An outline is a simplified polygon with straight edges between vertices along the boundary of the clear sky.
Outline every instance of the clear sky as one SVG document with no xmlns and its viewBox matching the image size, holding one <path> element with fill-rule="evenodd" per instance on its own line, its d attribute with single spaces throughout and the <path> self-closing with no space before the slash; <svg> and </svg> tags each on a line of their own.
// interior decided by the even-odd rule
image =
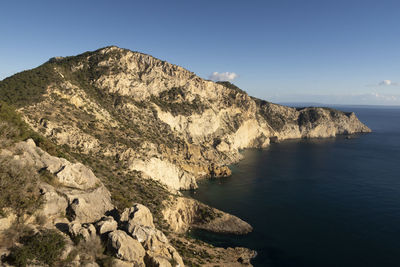
<svg viewBox="0 0 400 267">
<path fill-rule="evenodd" d="M 20 71 L 38 66 L 54 56 L 68 56 L 110 45 L 114 45 L 146 53 L 186 68 L 204 78 L 229 79 L 251 95 L 279 102 L 304 101 L 365 104 L 400 104 L 400 1 L 376 0 L 271 0 L 257 1 L 213 0 L 111 1 L 39 1 L 9 1 L 0 1 L 0 80 Z"/>
</svg>

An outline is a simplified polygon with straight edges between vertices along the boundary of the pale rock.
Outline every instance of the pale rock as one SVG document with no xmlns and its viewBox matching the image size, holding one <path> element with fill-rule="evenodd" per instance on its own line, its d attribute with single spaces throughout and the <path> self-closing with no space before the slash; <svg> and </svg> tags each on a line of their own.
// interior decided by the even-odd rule
<svg viewBox="0 0 400 267">
<path fill-rule="evenodd" d="M 154 228 L 153 217 L 149 209 L 145 206 L 141 204 L 137 203 L 130 208 L 126 208 L 121 215 L 120 220 L 122 222 L 127 224 L 129 230 L 130 225 L 137 225 L 148 226 Z"/>
<path fill-rule="evenodd" d="M 141 160 L 134 160 L 130 165 L 130 169 L 140 171 L 149 177 L 153 179 L 157 180 L 171 188 L 176 190 L 189 188 L 196 187 L 196 183 L 195 178 L 184 174 L 176 165 L 164 160 L 157 158 L 153 157 L 145 161 Z"/>
<path fill-rule="evenodd" d="M 68 207 L 68 202 L 66 198 L 62 194 L 62 193 L 57 192 L 55 188 L 54 187 L 50 185 L 45 183 L 41 183 L 40 188 L 41 193 L 44 201 L 42 206 L 41 207 L 41 211 L 43 215 L 47 217 L 60 216 L 65 216 L 67 207 Z"/>
<path fill-rule="evenodd" d="M 235 234 L 245 234 L 251 232 L 253 229 L 251 225 L 237 217 L 206 205 L 194 199 L 183 197 L 177 197 L 171 201 L 162 212 L 164 218 L 168 223 L 171 229 L 175 232 L 180 233 L 184 233 L 190 228 L 204 229 L 213 232 Z M 205 210 L 216 214 L 215 218 L 204 219 L 202 214 Z"/>
<path fill-rule="evenodd" d="M 99 221 L 95 224 L 97 231 L 100 235 L 104 234 L 105 233 L 117 230 L 118 226 L 118 224 L 111 215 L 106 217 L 104 217 Z"/>
<path fill-rule="evenodd" d="M 67 214 L 68 218 L 72 221 L 77 221 L 83 223 L 91 223 L 97 221 L 104 216 L 105 212 L 112 210 L 114 207 L 111 202 L 111 195 L 109 191 L 102 185 L 97 188 L 90 191 L 70 190 L 66 190 L 62 191 L 67 195 L 69 205 L 67 209 Z"/>
<path fill-rule="evenodd" d="M 179 266 L 183 266 L 183 261 L 181 257 L 174 247 L 170 245 L 169 241 L 162 231 L 148 226 L 139 225 L 131 225 L 131 227 L 127 230 L 130 235 L 141 243 L 144 248 L 146 249 L 147 255 L 151 261 L 149 262 L 160 262 L 159 260 L 162 258 L 168 261 L 173 259 L 177 262 Z M 148 262 L 145 263 L 148 264 Z"/>
<path fill-rule="evenodd" d="M 143 260 L 145 255 L 145 251 L 141 244 L 136 240 L 131 237 L 123 231 L 119 230 L 112 231 L 108 235 L 108 249 L 118 258 L 122 260 L 127 261 L 134 262 L 140 265 L 144 265 Z"/>
<path fill-rule="evenodd" d="M 92 188 L 100 185 L 100 181 L 98 179 L 89 168 L 84 165 L 80 163 L 76 163 L 74 164 L 69 164 L 65 165 L 63 169 L 57 173 L 57 177 L 59 182 L 66 186 L 72 187 L 84 190 Z"/>
<path fill-rule="evenodd" d="M 74 223 L 70 223 L 68 226 L 68 231 L 71 236 L 75 238 L 76 238 L 81 236 L 85 241 L 89 241 L 96 238 L 96 230 L 93 224 L 86 224 Z"/>
<path fill-rule="evenodd" d="M 6 230 L 12 226 L 15 222 L 17 218 L 16 214 L 15 214 L 11 211 L 7 211 L 7 215 L 4 217 L 0 217 L 0 232 Z"/>
<path fill-rule="evenodd" d="M 159 256 L 153 256 L 149 254 L 147 254 L 145 258 L 146 267 L 173 267 L 167 258 Z"/>
<path fill-rule="evenodd" d="M 131 262 L 125 261 L 118 259 L 114 258 L 116 259 L 113 259 L 112 264 L 113 267 L 135 267 L 138 265 L 136 264 L 135 266 L 135 264 Z"/>
</svg>

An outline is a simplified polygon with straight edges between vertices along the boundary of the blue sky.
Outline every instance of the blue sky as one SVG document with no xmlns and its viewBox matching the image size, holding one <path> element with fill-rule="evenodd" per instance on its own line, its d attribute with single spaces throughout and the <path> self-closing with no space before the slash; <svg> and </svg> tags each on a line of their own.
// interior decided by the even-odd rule
<svg viewBox="0 0 400 267">
<path fill-rule="evenodd" d="M 14 1 L 0 2 L 0 79 L 20 71 L 38 66 L 54 56 L 68 56 L 110 45 L 115 45 L 136 51 L 140 51 L 182 66 L 205 78 L 209 78 L 215 72 L 214 78 L 220 77 L 222 73 L 229 72 L 228 78 L 251 95 L 279 102 L 305 101 L 364 104 L 400 104 L 400 1 L 316 0 L 212 1 L 203 0 L 161 1 Z"/>
</svg>

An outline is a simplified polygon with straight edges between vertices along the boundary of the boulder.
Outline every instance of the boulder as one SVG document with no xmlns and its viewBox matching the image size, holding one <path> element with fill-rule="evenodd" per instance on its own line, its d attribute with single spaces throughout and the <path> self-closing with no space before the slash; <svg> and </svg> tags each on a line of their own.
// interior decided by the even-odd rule
<svg viewBox="0 0 400 267">
<path fill-rule="evenodd" d="M 104 216 L 106 212 L 111 210 L 114 208 L 111 202 L 111 196 L 109 192 L 103 185 L 91 191 L 71 190 L 64 190 L 63 192 L 67 196 L 69 204 L 67 210 L 67 216 L 70 221 L 77 221 L 83 223 L 91 223 L 97 221 Z"/>
<path fill-rule="evenodd" d="M 139 225 L 148 226 L 154 228 L 153 218 L 152 214 L 149 209 L 145 206 L 141 204 L 136 203 L 130 208 L 126 208 L 122 214 L 120 220 L 121 222 L 126 224 L 128 229 L 134 226 L 135 225 Z"/>
<path fill-rule="evenodd" d="M 76 163 L 72 164 L 68 162 L 68 163 L 63 166 L 60 171 L 57 172 L 56 175 L 60 183 L 66 186 L 72 187 L 84 190 L 96 187 L 96 186 L 101 184 L 99 180 L 88 167 L 80 163 Z"/>
<path fill-rule="evenodd" d="M 99 221 L 95 224 L 97 231 L 100 235 L 104 234 L 105 233 L 117 230 L 118 226 L 118 224 L 111 215 L 106 217 L 104 217 Z"/>
<path fill-rule="evenodd" d="M 71 237 L 75 239 L 77 238 L 81 238 L 85 241 L 88 241 L 93 239 L 96 238 L 96 230 L 93 224 L 86 224 L 74 223 L 70 223 L 68 226 L 68 231 Z"/>
<path fill-rule="evenodd" d="M 162 231 L 152 227 L 141 225 L 135 224 L 131 224 L 128 233 L 135 239 L 139 241 L 146 250 L 148 259 L 146 263 L 151 262 L 149 263 L 154 264 L 149 266 L 171 266 L 169 265 L 165 265 L 165 260 L 168 262 L 172 260 L 183 266 L 183 261 L 176 249 L 170 245 L 168 240 Z"/>
<path fill-rule="evenodd" d="M 146 267 L 174 267 L 176 266 L 172 266 L 169 260 L 166 258 L 158 256 L 152 256 L 148 254 L 146 254 L 145 261 Z"/>
<path fill-rule="evenodd" d="M 48 184 L 44 183 L 43 182 L 40 186 L 40 191 L 43 197 L 43 204 L 41 208 L 42 212 L 43 215 L 49 218 L 49 217 L 58 216 L 65 216 L 66 210 L 68 206 L 68 202 L 65 197 L 58 193 L 54 187 Z"/>
<path fill-rule="evenodd" d="M 72 163 L 65 159 L 52 156 L 35 145 L 35 142 L 31 139 L 24 142 L 20 142 L 15 145 L 15 151 L 22 151 L 22 154 L 14 156 L 14 159 L 19 161 L 23 165 L 32 165 L 38 170 L 47 170 L 56 176 L 57 180 L 61 185 L 83 190 L 84 190 L 96 187 L 102 183 L 99 180 L 88 167 L 80 163 Z"/>
<path fill-rule="evenodd" d="M 139 266 L 142 265 L 144 266 L 143 259 L 145 255 L 145 251 L 141 244 L 136 240 L 123 231 L 119 230 L 115 230 L 108 234 L 108 238 L 107 249 L 112 253 L 119 259 L 126 261 L 133 262 L 137 263 Z"/>
</svg>

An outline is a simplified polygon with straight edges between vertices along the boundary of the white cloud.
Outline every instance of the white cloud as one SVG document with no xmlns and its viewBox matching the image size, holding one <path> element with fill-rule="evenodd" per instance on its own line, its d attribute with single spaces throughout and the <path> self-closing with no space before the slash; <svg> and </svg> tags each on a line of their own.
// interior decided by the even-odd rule
<svg viewBox="0 0 400 267">
<path fill-rule="evenodd" d="M 232 72 L 227 72 L 221 73 L 217 72 L 213 72 L 209 77 L 210 80 L 217 81 L 232 81 L 236 78 L 239 76 L 236 73 Z"/>
<path fill-rule="evenodd" d="M 384 86 L 395 86 L 400 85 L 396 82 L 394 82 L 390 80 L 384 80 L 378 83 L 380 84 L 377 85 Z"/>
</svg>

